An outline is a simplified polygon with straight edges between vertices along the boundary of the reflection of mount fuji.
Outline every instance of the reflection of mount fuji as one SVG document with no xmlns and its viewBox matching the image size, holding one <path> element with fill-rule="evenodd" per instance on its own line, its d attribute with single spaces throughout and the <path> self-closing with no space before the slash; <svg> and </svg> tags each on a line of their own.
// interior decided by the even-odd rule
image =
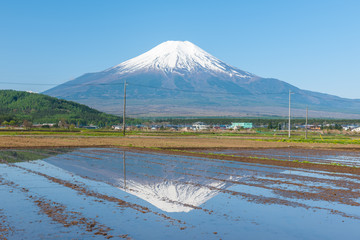
<svg viewBox="0 0 360 240">
<path fill-rule="evenodd" d="M 188 212 L 194 208 L 201 205 L 218 194 L 219 190 L 228 188 L 233 184 L 228 182 L 228 180 L 236 181 L 243 177 L 231 177 L 231 171 L 224 174 L 219 174 L 219 172 L 225 172 L 214 163 L 201 161 L 199 164 L 188 163 L 196 161 L 189 159 L 177 159 L 177 162 L 170 162 L 152 159 L 163 157 L 158 155 L 131 153 L 126 153 L 126 164 L 124 165 L 122 152 L 120 152 L 110 158 L 108 156 L 101 159 L 81 158 L 72 156 L 65 158 L 52 157 L 45 160 L 46 162 L 80 176 L 108 183 L 126 191 L 150 203 L 160 209 L 167 212 Z M 165 158 L 171 158 L 171 156 L 165 156 Z M 250 175 L 247 173 L 244 177 Z"/>
<path fill-rule="evenodd" d="M 191 185 L 172 181 L 139 183 L 131 180 L 132 181 L 127 182 L 127 188 L 135 195 L 147 201 L 155 206 L 160 209 L 167 212 L 188 212 L 194 208 L 192 207 L 197 207 L 201 205 L 218 194 L 219 191 L 210 189 L 206 187 L 196 186 Z M 226 188 L 226 184 L 222 182 L 212 181 L 209 180 L 203 183 L 214 187 L 222 189 Z"/>
</svg>

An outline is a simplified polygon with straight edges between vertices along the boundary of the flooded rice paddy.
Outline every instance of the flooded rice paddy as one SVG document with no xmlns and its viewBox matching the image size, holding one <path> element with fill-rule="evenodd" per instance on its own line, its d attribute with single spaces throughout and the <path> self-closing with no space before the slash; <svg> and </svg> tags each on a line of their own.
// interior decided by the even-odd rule
<svg viewBox="0 0 360 240">
<path fill-rule="evenodd" d="M 356 175 L 254 164 L 186 156 L 161 154 L 142 151 L 129 151 L 116 148 L 88 148 L 82 149 L 0 150 L 0 239 L 182 239 L 359 239 L 360 209 L 360 176 Z"/>
<path fill-rule="evenodd" d="M 307 161 L 315 163 L 323 163 L 328 164 L 337 163 L 343 165 L 360 167 L 360 152 L 328 150 L 308 149 L 277 148 L 275 149 L 261 149 L 257 150 L 251 149 L 238 149 L 236 150 L 232 149 L 210 150 L 199 150 L 203 152 L 238 156 L 243 157 L 249 157 L 249 156 L 261 158 L 271 158 L 280 160 L 295 161 Z"/>
</svg>

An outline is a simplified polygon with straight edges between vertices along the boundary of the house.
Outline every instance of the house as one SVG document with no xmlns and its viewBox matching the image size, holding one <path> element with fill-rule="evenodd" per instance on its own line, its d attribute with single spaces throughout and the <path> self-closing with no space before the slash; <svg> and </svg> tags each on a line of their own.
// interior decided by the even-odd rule
<svg viewBox="0 0 360 240">
<path fill-rule="evenodd" d="M 360 127 L 358 127 L 353 129 L 350 131 L 360 133 Z"/>
<path fill-rule="evenodd" d="M 236 129 L 244 128 L 245 129 L 249 129 L 253 128 L 253 124 L 251 123 L 241 122 L 243 123 L 232 123 L 231 127 L 230 125 L 229 128 L 237 130 Z"/>
<path fill-rule="evenodd" d="M 55 123 L 43 123 L 42 126 L 46 126 L 53 127 L 55 126 Z"/>
<path fill-rule="evenodd" d="M 195 122 L 192 126 L 193 130 L 207 130 L 211 127 L 208 125 L 206 125 L 202 122 Z"/>
<path fill-rule="evenodd" d="M 112 128 L 114 130 L 121 130 L 122 129 L 122 125 L 113 125 Z"/>
<path fill-rule="evenodd" d="M 54 127 L 55 123 L 45 123 L 37 124 L 39 123 L 35 123 L 31 125 L 33 126 L 32 127 L 38 128 L 46 126 L 49 127 Z"/>
<path fill-rule="evenodd" d="M 350 131 L 359 127 L 360 126 L 352 125 L 344 125 L 342 126 L 343 130 L 347 131 L 350 130 Z"/>
<path fill-rule="evenodd" d="M 319 125 L 308 125 L 308 129 L 313 130 L 321 130 L 321 126 Z"/>
<path fill-rule="evenodd" d="M 98 129 L 98 126 L 94 125 L 90 124 L 92 125 L 87 126 L 83 126 L 82 128 L 89 129 Z"/>
</svg>

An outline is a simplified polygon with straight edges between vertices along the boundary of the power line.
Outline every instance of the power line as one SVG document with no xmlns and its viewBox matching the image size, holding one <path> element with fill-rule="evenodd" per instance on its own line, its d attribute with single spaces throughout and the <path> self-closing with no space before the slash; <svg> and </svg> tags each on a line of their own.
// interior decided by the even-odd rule
<svg viewBox="0 0 360 240">
<path fill-rule="evenodd" d="M 16 82 L 0 82 L 0 84 L 18 85 L 27 85 L 50 86 L 57 86 L 61 85 L 72 86 L 84 86 L 91 85 L 95 86 L 100 85 L 121 85 L 125 84 L 123 82 L 111 83 L 87 83 L 81 84 L 77 83 L 75 84 L 67 82 L 65 83 L 34 83 Z"/>
<path fill-rule="evenodd" d="M 16 82 L 0 82 L 0 84 L 4 84 L 15 85 L 46 85 L 50 86 L 59 85 L 59 84 L 41 83 L 32 83 Z"/>
<path fill-rule="evenodd" d="M 279 95 L 288 94 L 288 92 L 258 92 L 254 93 L 246 92 L 227 92 L 205 91 L 199 91 L 188 89 L 179 89 L 160 87 L 146 85 L 133 83 L 127 83 L 127 85 L 137 86 L 159 90 L 173 91 L 182 92 L 193 93 L 214 94 L 222 94 L 226 95 L 230 94 L 251 95 Z M 123 85 L 124 83 L 125 82 L 111 83 L 95 83 L 75 84 L 67 83 L 61 84 L 35 83 L 13 82 L 0 82 L 0 84 L 26 85 L 45 86 L 57 86 L 61 85 L 72 86 L 77 86 L 81 87 L 90 86 L 106 86 Z"/>
</svg>

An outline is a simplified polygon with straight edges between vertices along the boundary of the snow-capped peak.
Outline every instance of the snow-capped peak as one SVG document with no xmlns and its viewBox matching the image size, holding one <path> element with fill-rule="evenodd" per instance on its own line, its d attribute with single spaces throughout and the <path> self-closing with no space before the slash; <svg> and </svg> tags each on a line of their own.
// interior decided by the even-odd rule
<svg viewBox="0 0 360 240">
<path fill-rule="evenodd" d="M 231 76 L 236 75 L 241 77 L 252 76 L 252 74 L 241 71 L 226 64 L 189 41 L 167 41 L 162 43 L 141 55 L 126 61 L 118 65 L 107 70 L 114 70 L 120 73 L 128 72 L 143 71 L 158 70 L 166 72 L 192 71 L 202 69 L 207 71 L 225 73 Z"/>
</svg>

